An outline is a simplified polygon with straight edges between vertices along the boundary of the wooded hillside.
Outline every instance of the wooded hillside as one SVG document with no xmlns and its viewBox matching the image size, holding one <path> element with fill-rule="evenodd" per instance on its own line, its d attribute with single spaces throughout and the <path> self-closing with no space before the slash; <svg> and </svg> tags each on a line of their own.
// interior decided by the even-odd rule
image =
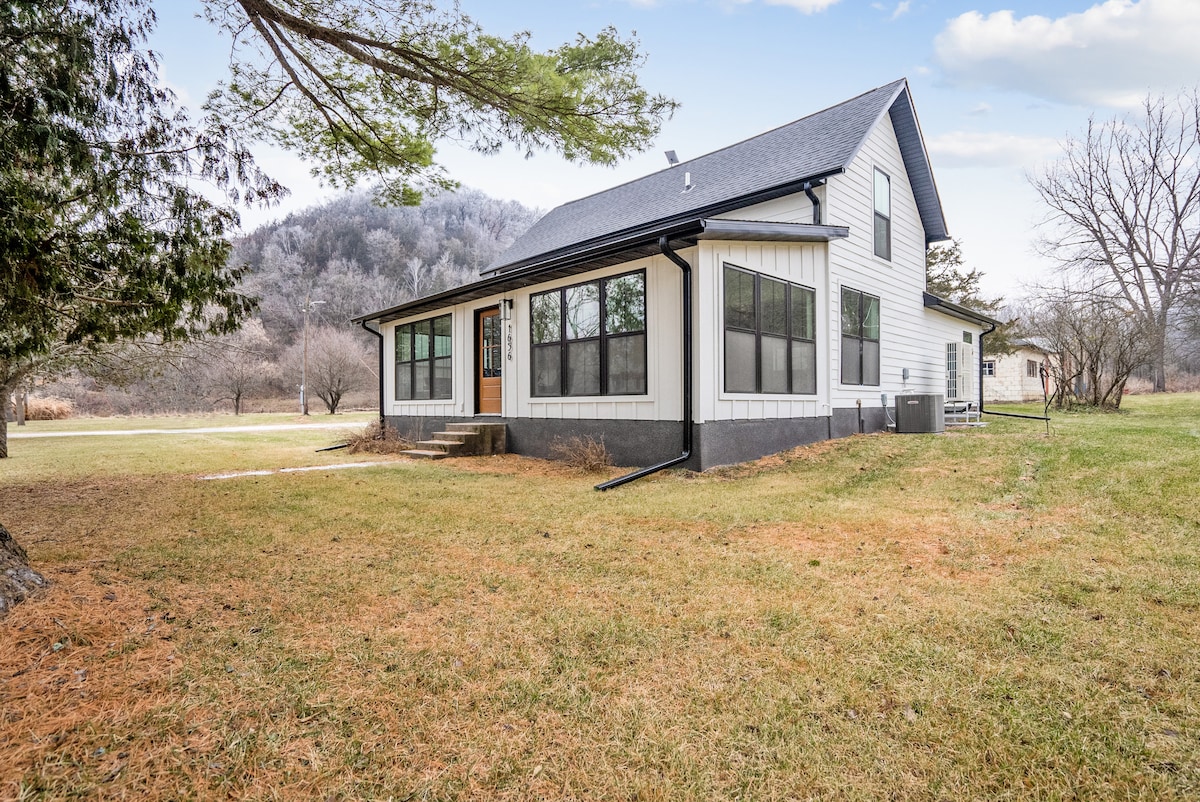
<svg viewBox="0 0 1200 802">
<path fill-rule="evenodd" d="M 147 341 L 106 349 L 37 378 L 31 386 L 37 396 L 61 398 L 69 411 L 97 414 L 293 408 L 302 377 L 307 377 L 309 405 L 333 411 L 344 401 L 370 405 L 377 388 L 375 339 L 349 322 L 353 317 L 471 281 L 537 219 L 540 213 L 512 201 L 499 201 L 472 189 L 430 197 L 417 207 L 380 207 L 368 191 L 352 193 L 261 227 L 234 242 L 231 264 L 248 266 L 242 289 L 258 299 L 258 310 L 235 334 L 169 346 Z M 305 309 L 309 309 L 307 361 L 303 341 Z"/>
<path fill-rule="evenodd" d="M 260 299 L 260 315 L 269 338 L 281 346 L 291 342 L 302 325 L 306 297 L 319 304 L 313 305 L 309 324 L 341 325 L 358 315 L 471 281 L 537 219 L 540 213 L 513 201 L 497 200 L 472 189 L 431 197 L 418 207 L 379 207 L 372 202 L 370 192 L 358 192 L 290 216 L 276 224 L 264 226 L 234 243 L 233 261 L 251 266 L 245 288 Z"/>
</svg>

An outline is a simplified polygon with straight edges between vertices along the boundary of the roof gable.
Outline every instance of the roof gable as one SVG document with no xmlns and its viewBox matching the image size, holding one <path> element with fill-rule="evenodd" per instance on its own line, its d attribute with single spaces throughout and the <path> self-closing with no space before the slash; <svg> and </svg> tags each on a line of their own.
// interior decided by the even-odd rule
<svg viewBox="0 0 1200 802">
<path fill-rule="evenodd" d="M 929 241 L 945 239 L 945 223 L 905 79 L 900 79 L 834 106 L 736 144 L 605 191 L 559 206 L 540 219 L 493 264 L 484 271 L 484 275 L 519 269 L 612 239 L 625 238 L 643 228 L 661 228 L 664 224 L 716 214 L 799 190 L 804 182 L 818 180 L 845 171 L 881 118 L 890 112 Z M 690 177 L 690 188 L 685 189 L 685 173 Z"/>
</svg>

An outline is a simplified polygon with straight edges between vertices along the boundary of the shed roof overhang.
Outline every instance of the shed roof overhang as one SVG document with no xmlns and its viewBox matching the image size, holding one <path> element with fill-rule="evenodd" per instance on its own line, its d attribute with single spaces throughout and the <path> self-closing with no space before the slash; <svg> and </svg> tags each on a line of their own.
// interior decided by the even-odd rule
<svg viewBox="0 0 1200 802">
<path fill-rule="evenodd" d="M 923 306 L 955 318 L 984 326 L 996 326 L 1003 325 L 1000 321 L 927 292 L 923 292 Z"/>
<path fill-rule="evenodd" d="M 672 249 L 689 248 L 701 240 L 800 242 L 825 242 L 850 236 L 848 227 L 794 223 L 783 223 L 703 218 L 673 223 L 660 228 L 648 229 L 546 258 L 518 269 L 494 275 L 479 281 L 355 318 L 351 321 L 385 323 L 508 292 L 606 267 L 660 254 L 659 237 L 666 236 Z"/>
</svg>

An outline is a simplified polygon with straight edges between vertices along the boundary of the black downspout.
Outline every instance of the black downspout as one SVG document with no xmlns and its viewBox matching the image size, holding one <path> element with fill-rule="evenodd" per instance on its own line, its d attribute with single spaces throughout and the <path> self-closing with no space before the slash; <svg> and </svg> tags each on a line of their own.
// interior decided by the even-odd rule
<svg viewBox="0 0 1200 802">
<path fill-rule="evenodd" d="M 377 328 L 372 328 L 368 326 L 368 321 L 364 320 L 360 324 L 362 328 L 377 337 L 379 341 L 379 347 L 378 351 L 379 355 L 378 363 L 379 371 L 379 417 L 381 430 L 384 422 L 384 400 L 385 396 L 384 385 L 384 345 L 382 332 Z"/>
<path fill-rule="evenodd" d="M 979 407 L 980 415 L 985 414 L 996 416 L 1047 421 L 1047 427 L 1050 420 L 1047 414 L 1043 416 L 1035 416 L 1018 413 L 994 412 L 985 410 L 984 405 L 983 382 L 983 340 L 986 335 L 991 333 L 996 330 L 997 324 L 993 323 L 987 331 L 981 333 L 980 338 L 979 373 Z"/>
<path fill-rule="evenodd" d="M 683 399 L 683 447 L 681 456 L 666 461 L 613 479 L 595 486 L 597 491 L 605 491 L 636 480 L 669 467 L 683 463 L 690 459 L 693 443 L 692 383 L 693 367 L 692 344 L 692 285 L 690 264 L 670 248 L 668 237 L 663 234 L 658 241 L 660 251 L 682 270 L 682 279 Z"/>
<path fill-rule="evenodd" d="M 808 198 L 813 206 L 813 225 L 821 225 L 821 206 L 819 198 L 813 191 L 814 185 L 812 182 L 805 182 L 802 188 Z"/>
<path fill-rule="evenodd" d="M 997 324 L 991 322 L 990 327 L 987 331 L 980 332 L 979 341 L 978 373 L 979 387 L 979 410 L 981 416 L 984 410 L 983 366 L 984 362 L 984 338 L 996 330 Z"/>
</svg>

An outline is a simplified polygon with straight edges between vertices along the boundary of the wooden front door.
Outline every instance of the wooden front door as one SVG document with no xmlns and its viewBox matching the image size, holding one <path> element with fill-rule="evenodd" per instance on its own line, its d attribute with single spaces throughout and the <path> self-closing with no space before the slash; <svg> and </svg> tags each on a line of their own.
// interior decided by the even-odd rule
<svg viewBox="0 0 1200 802">
<path fill-rule="evenodd" d="M 481 414 L 502 414 L 502 325 L 498 308 L 493 308 L 478 312 L 476 329 L 477 333 L 477 394 L 476 413 Z"/>
</svg>

